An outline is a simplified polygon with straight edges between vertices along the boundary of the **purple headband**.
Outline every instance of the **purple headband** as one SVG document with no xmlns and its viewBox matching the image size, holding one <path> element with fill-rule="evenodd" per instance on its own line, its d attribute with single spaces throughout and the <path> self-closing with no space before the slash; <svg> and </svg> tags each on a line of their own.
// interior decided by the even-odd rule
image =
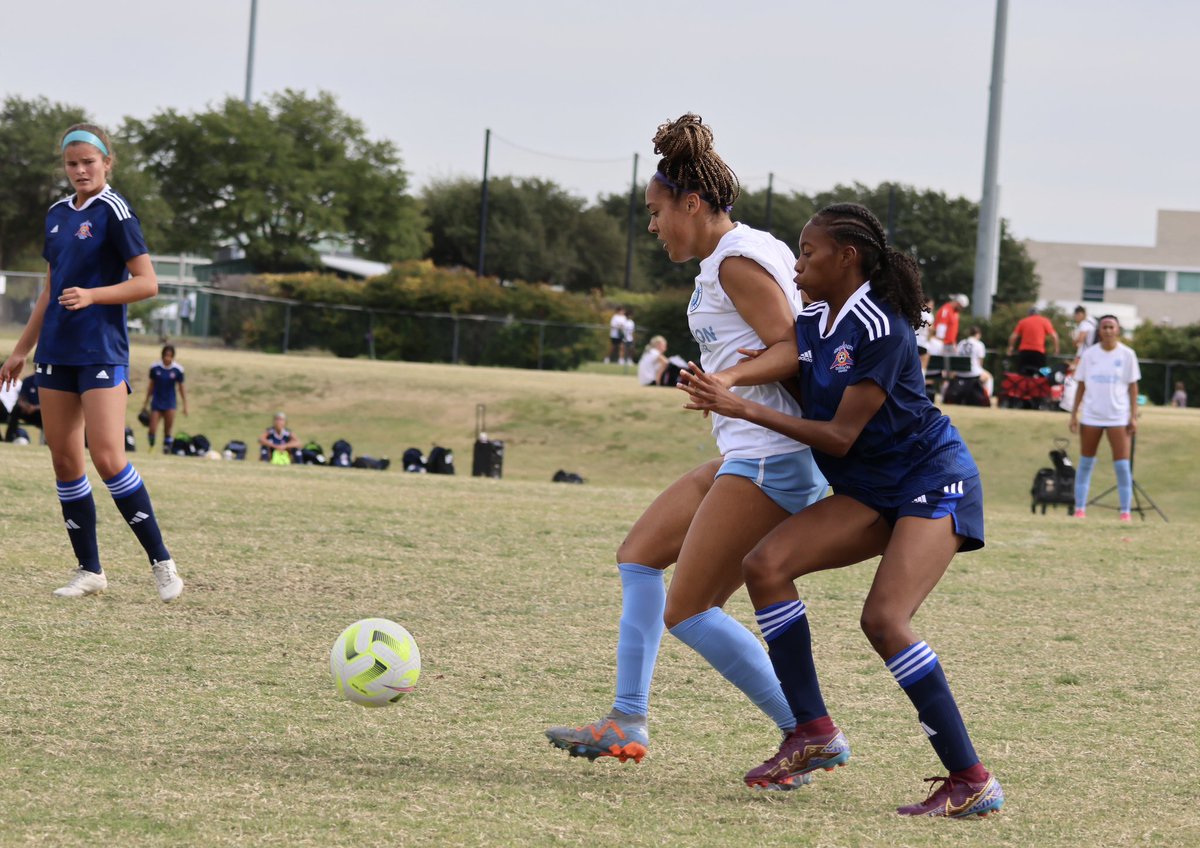
<svg viewBox="0 0 1200 848">
<path fill-rule="evenodd" d="M 689 191 L 671 181 L 661 170 L 657 170 L 652 178 L 657 180 L 674 192 L 679 193 L 685 193 Z M 706 201 L 728 213 L 732 210 L 733 205 L 719 206 L 715 199 L 705 192 L 697 191 L 696 193 Z"/>
</svg>

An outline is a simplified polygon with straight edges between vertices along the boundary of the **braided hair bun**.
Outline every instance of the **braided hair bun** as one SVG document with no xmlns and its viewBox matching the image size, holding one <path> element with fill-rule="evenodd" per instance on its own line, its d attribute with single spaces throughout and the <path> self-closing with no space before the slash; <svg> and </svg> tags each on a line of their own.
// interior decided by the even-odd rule
<svg viewBox="0 0 1200 848">
<path fill-rule="evenodd" d="M 740 186 L 735 173 L 714 151 L 712 131 L 697 114 L 687 113 L 677 119 L 660 125 L 653 138 L 654 151 L 662 157 L 658 164 L 656 177 L 670 189 L 675 199 L 684 193 L 695 192 L 717 211 L 728 212 L 740 193 Z"/>
<path fill-rule="evenodd" d="M 703 124 L 701 117 L 693 113 L 687 113 L 676 120 L 661 124 L 658 128 L 653 140 L 655 153 L 668 160 L 689 159 L 698 159 L 713 150 L 713 134 L 711 128 Z"/>
</svg>

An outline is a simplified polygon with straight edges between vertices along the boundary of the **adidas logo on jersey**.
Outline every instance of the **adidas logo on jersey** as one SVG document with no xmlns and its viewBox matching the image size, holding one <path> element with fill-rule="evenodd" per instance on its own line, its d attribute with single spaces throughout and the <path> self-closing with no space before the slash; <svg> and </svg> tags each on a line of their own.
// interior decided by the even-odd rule
<svg viewBox="0 0 1200 848">
<path fill-rule="evenodd" d="M 812 363 L 813 361 L 812 350 L 807 350 L 799 354 L 799 361 L 802 362 Z"/>
<path fill-rule="evenodd" d="M 922 494 L 910 502 L 914 503 L 928 504 L 926 495 Z"/>
<path fill-rule="evenodd" d="M 56 224 L 51 230 L 50 233 L 53 234 L 57 233 L 59 230 L 59 225 Z"/>
<path fill-rule="evenodd" d="M 102 369 L 101 371 L 96 374 L 96 379 L 109 379 L 109 375 L 108 375 L 106 370 Z"/>
<path fill-rule="evenodd" d="M 149 518 L 150 516 L 144 512 L 138 511 L 128 522 L 131 526 L 141 522 Z"/>
</svg>

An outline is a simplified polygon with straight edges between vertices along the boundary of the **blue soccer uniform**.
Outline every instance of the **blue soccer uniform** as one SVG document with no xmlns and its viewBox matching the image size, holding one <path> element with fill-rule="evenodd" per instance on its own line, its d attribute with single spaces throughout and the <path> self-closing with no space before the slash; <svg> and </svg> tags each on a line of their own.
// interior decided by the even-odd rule
<svg viewBox="0 0 1200 848">
<path fill-rule="evenodd" d="M 49 266 L 49 291 L 34 359 L 39 389 L 82 394 L 88 391 L 125 386 L 128 393 L 129 348 L 125 304 L 92 304 L 80 309 L 68 309 L 58 301 L 66 288 L 94 289 L 118 285 L 130 279 L 127 263 L 148 253 L 139 221 L 124 198 L 107 186 L 77 206 L 77 194 L 55 203 L 47 212 L 43 255 Z M 172 557 L 164 544 L 148 492 L 133 465 L 127 462 L 122 470 L 103 481 L 116 505 L 147 554 L 164 601 L 176 598 L 182 588 Z M 96 516 L 91 486 L 86 475 L 74 480 L 58 480 L 58 493 L 67 530 L 79 564 L 79 574 L 96 576 L 83 590 L 79 577 L 55 593 L 72 598 L 102 590 L 105 586 L 96 540 Z M 88 136 L 84 141 L 103 146 L 101 139 L 89 133 L 71 133 Z"/>
<path fill-rule="evenodd" d="M 150 368 L 149 377 L 152 387 L 151 408 L 156 411 L 174 410 L 177 406 L 177 394 L 176 387 L 184 382 L 185 378 L 184 369 L 179 363 L 175 362 L 168 366 L 160 361 Z"/>
<path fill-rule="evenodd" d="M 797 317 L 796 332 L 800 363 L 801 399 L 806 419 L 832 420 L 847 387 L 868 379 L 883 388 L 886 397 L 879 411 L 871 418 L 845 456 L 837 457 L 813 448 L 814 458 L 836 493 L 847 495 L 877 510 L 892 523 L 902 514 L 922 514 L 921 506 L 929 507 L 927 518 L 953 513 L 957 532 L 967 538 L 963 551 L 983 546 L 982 504 L 978 481 L 979 470 L 954 425 L 928 400 L 912 327 L 864 284 L 848 301 L 829 330 L 829 305 L 823 301 L 810 305 Z"/>
</svg>

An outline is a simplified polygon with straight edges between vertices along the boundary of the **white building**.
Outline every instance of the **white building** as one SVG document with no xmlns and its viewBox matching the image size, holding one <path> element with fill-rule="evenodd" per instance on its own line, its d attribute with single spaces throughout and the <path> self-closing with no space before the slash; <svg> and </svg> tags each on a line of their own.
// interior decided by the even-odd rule
<svg viewBox="0 0 1200 848">
<path fill-rule="evenodd" d="M 1073 305 L 1083 304 L 1093 316 L 1113 311 L 1125 322 L 1131 313 L 1141 320 L 1182 325 L 1200 322 L 1200 211 L 1159 210 L 1158 214 L 1155 245 L 1137 246 L 1042 242 L 1028 239 L 1024 243 L 1041 280 L 1040 299 L 1064 306 L 1068 312 Z"/>
</svg>

